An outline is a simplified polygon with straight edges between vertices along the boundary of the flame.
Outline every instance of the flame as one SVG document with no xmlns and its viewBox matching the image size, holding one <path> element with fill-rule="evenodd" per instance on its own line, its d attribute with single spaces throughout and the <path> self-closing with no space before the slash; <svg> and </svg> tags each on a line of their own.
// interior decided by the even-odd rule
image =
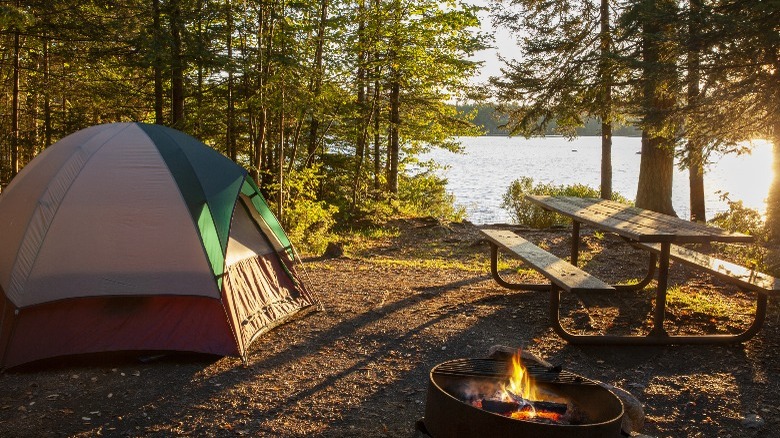
<svg viewBox="0 0 780 438">
<path fill-rule="evenodd" d="M 543 408 L 538 410 L 534 407 L 534 403 L 544 401 L 540 396 L 545 391 L 538 391 L 535 383 L 527 369 L 522 363 L 520 349 L 512 358 L 509 381 L 501 384 L 499 389 L 487 398 L 481 398 L 470 401 L 471 405 L 484 410 L 483 401 L 489 399 L 509 403 L 506 409 L 515 409 L 510 412 L 497 412 L 493 406 L 490 411 L 515 419 L 559 423 L 563 421 L 565 415 Z M 503 407 L 499 405 L 499 409 Z"/>
<path fill-rule="evenodd" d="M 555 422 L 559 422 L 563 416 L 560 414 L 543 410 L 537 410 L 528 402 L 541 400 L 537 391 L 536 385 L 527 369 L 522 363 L 520 350 L 518 350 L 512 359 L 511 371 L 509 383 L 503 386 L 501 392 L 503 401 L 514 401 L 520 403 L 520 409 L 510 414 L 511 418 L 522 420 L 528 420 L 532 419 L 541 420 L 549 420 Z"/>
<path fill-rule="evenodd" d="M 509 383 L 502 388 L 502 398 L 506 401 L 514 400 L 510 393 L 520 397 L 525 400 L 539 400 L 535 385 L 529 374 L 527 369 L 523 365 L 521 359 L 521 353 L 519 349 L 512 359 L 512 365 Z"/>
</svg>

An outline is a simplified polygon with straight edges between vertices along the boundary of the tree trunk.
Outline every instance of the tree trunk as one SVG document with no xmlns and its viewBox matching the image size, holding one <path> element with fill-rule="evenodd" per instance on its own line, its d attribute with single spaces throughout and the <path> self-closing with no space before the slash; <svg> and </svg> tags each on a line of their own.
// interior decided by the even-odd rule
<svg viewBox="0 0 780 438">
<path fill-rule="evenodd" d="M 636 207 L 648 209 L 667 214 L 676 215 L 671 202 L 671 195 L 674 164 L 674 154 L 666 139 L 658 137 L 651 137 L 643 132 L 642 139 L 642 154 L 640 164 L 640 169 L 638 189 L 636 200 Z"/>
<path fill-rule="evenodd" d="M 265 58 L 266 60 L 265 51 L 261 50 L 258 53 L 258 61 L 254 69 L 258 72 L 257 89 L 259 106 L 254 129 L 255 130 L 254 139 L 252 163 L 252 167 L 250 171 L 251 176 L 258 186 L 262 187 L 261 175 L 264 164 L 267 112 L 265 105 L 265 79 L 267 72 Z M 257 41 L 263 42 L 266 35 L 266 18 L 267 16 L 265 6 L 261 6 L 258 11 L 257 28 Z M 265 50 L 270 50 L 267 46 Z M 252 105 L 252 99 L 249 104 Z"/>
<path fill-rule="evenodd" d="M 398 79 L 394 78 L 393 82 L 390 85 L 390 134 L 389 155 L 388 189 L 391 194 L 398 195 L 398 173 L 400 149 L 399 129 L 400 121 L 400 85 Z"/>
<path fill-rule="evenodd" d="M 768 233 L 768 239 L 774 243 L 780 243 L 780 109 L 775 108 L 773 128 L 773 178 L 770 187 L 767 201 L 766 220 L 766 225 Z"/>
<path fill-rule="evenodd" d="M 44 36 L 43 49 L 44 68 L 43 66 L 44 77 L 44 147 L 47 148 L 52 145 L 52 122 L 51 99 L 51 93 L 49 81 L 50 81 L 50 65 L 49 40 L 47 36 Z"/>
<path fill-rule="evenodd" d="M 698 112 L 700 92 L 700 55 L 701 21 L 700 16 L 702 4 L 702 0 L 689 0 L 689 31 L 687 76 L 687 96 L 689 109 L 694 113 Z M 694 134 L 694 138 L 689 137 L 687 145 L 688 164 L 689 168 L 690 210 L 690 221 L 706 222 L 706 215 L 704 185 L 704 165 L 703 146 Z"/>
<path fill-rule="evenodd" d="M 314 68 L 314 77 L 312 83 L 311 89 L 315 103 L 320 98 L 323 75 L 323 55 L 326 25 L 328 14 L 328 8 L 329 4 L 328 0 L 321 0 L 320 5 L 320 14 L 317 32 L 317 39 L 315 51 Z M 305 167 L 311 167 L 316 160 L 320 121 L 317 114 L 312 113 L 309 130 L 309 134 L 307 150 L 307 156 L 305 162 Z"/>
<path fill-rule="evenodd" d="M 170 5 L 171 9 L 170 14 L 171 35 L 172 49 L 172 61 L 171 72 L 172 76 L 171 85 L 172 113 L 171 126 L 177 129 L 184 129 L 185 125 L 184 112 L 184 66 L 182 42 L 182 34 L 183 26 L 181 14 L 181 7 L 180 0 L 171 0 Z"/>
<path fill-rule="evenodd" d="M 263 167 L 263 159 L 265 150 L 266 124 L 267 114 L 265 108 L 261 108 L 257 117 L 257 130 L 255 139 L 254 150 L 253 167 L 251 173 L 256 184 L 261 185 L 260 175 L 260 171 Z"/>
<path fill-rule="evenodd" d="M 601 183 L 600 194 L 602 199 L 611 199 L 612 195 L 612 82 L 609 58 L 611 50 L 611 40 L 609 6 L 609 0 L 601 0 L 600 9 L 600 51 L 599 78 L 602 87 L 601 94 L 601 140 L 602 145 L 601 168 Z"/>
<path fill-rule="evenodd" d="M 612 122 L 604 122 L 602 118 L 601 131 L 601 144 L 602 148 L 601 161 L 601 182 L 600 195 L 602 199 L 612 199 Z"/>
<path fill-rule="evenodd" d="M 704 172 L 702 150 L 701 144 L 694 140 L 689 140 L 687 144 L 689 165 L 689 189 L 690 193 L 689 197 L 690 205 L 690 220 L 696 222 L 706 222 L 706 213 L 704 187 Z"/>
<path fill-rule="evenodd" d="M 158 47 L 153 58 L 154 96 L 155 124 L 164 125 L 164 105 L 163 94 L 162 71 L 162 63 Z M 161 14 L 160 11 L 160 0 L 152 0 L 153 16 L 154 38 L 155 46 L 159 46 L 162 42 Z"/>
<path fill-rule="evenodd" d="M 284 163 L 285 131 L 284 133 L 285 122 L 284 105 L 285 91 L 282 87 L 281 94 L 281 103 L 279 113 L 279 134 L 278 157 L 278 182 L 279 186 L 278 193 L 278 217 L 279 221 L 283 221 L 284 201 Z"/>
<path fill-rule="evenodd" d="M 376 78 L 374 84 L 374 112 L 373 116 L 374 120 L 374 182 L 374 190 L 376 195 L 380 193 L 381 185 L 380 177 L 381 171 L 381 154 L 380 117 L 380 106 L 379 104 L 380 92 L 379 70 L 377 66 L 375 69 Z"/>
<path fill-rule="evenodd" d="M 203 112 L 204 66 L 203 57 L 201 53 L 199 53 L 196 59 L 196 87 L 195 94 L 196 106 L 193 127 L 193 132 L 196 138 L 202 138 L 203 132 L 203 124 L 202 117 L 204 116 Z M 204 39 L 203 30 L 204 1 L 200 0 L 197 7 L 197 27 L 196 25 L 197 38 L 200 42 Z"/>
<path fill-rule="evenodd" d="M 226 12 L 226 35 L 227 49 L 228 71 L 227 94 L 227 112 L 226 135 L 226 147 L 229 158 L 236 163 L 237 157 L 235 133 L 235 109 L 233 96 L 234 88 L 234 77 L 232 64 L 233 48 L 232 49 L 233 40 L 232 36 L 233 30 L 233 20 L 231 4 L 230 0 L 226 0 L 225 4 Z"/>
<path fill-rule="evenodd" d="M 19 171 L 19 140 L 20 135 L 19 130 L 19 113 L 20 59 L 20 30 L 14 29 L 14 43 L 12 65 L 13 70 L 12 83 L 12 97 L 11 120 L 11 164 L 10 168 L 11 174 L 11 178 L 15 177 Z M 20 6 L 19 0 L 16 7 Z"/>
<path fill-rule="evenodd" d="M 357 87 L 357 94 L 356 143 L 352 201 L 353 207 L 357 205 L 361 173 L 365 155 L 366 139 L 365 115 L 366 113 L 366 84 L 365 17 L 365 0 L 360 0 L 358 7 L 358 44 L 357 67 L 356 79 Z"/>
<path fill-rule="evenodd" d="M 669 115 L 674 105 L 671 88 L 675 81 L 675 67 L 672 61 L 673 57 L 668 48 L 661 46 L 660 42 L 670 30 L 665 28 L 671 24 L 659 22 L 659 17 L 663 16 L 660 8 L 669 9 L 671 0 L 649 0 L 645 3 L 649 8 L 642 25 L 642 51 L 643 65 L 642 78 L 643 84 L 642 109 L 644 113 L 642 124 L 642 152 L 636 202 L 637 207 L 648 209 L 667 214 L 676 215 L 672 205 L 672 185 L 674 161 L 674 140 L 671 136 Z"/>
<path fill-rule="evenodd" d="M 381 136 L 380 129 L 381 125 L 380 118 L 381 107 L 380 102 L 381 85 L 380 80 L 381 74 L 379 49 L 375 47 L 372 55 L 375 62 L 374 71 L 374 110 L 373 108 L 374 131 L 374 196 L 379 197 L 381 192 L 381 173 L 382 169 L 381 150 Z M 381 8 L 381 0 L 374 0 L 374 6 L 375 16 L 379 16 Z M 379 26 L 374 24 L 374 28 L 376 33 L 374 37 L 376 41 L 381 40 L 381 34 L 379 34 Z"/>
</svg>

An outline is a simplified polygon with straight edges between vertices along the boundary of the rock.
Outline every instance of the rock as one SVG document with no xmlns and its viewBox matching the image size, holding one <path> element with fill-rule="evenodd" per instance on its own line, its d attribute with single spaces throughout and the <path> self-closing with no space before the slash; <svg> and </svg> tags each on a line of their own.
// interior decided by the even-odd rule
<svg viewBox="0 0 780 438">
<path fill-rule="evenodd" d="M 759 430 L 763 428 L 766 422 L 762 417 L 756 414 L 750 413 L 751 414 L 746 414 L 741 422 L 742 426 L 746 428 Z"/>
<path fill-rule="evenodd" d="M 645 415 L 643 407 L 640 401 L 629 392 L 621 388 L 602 382 L 597 382 L 598 384 L 614 393 L 622 402 L 624 406 L 624 415 L 622 421 L 622 430 L 627 433 L 640 433 L 644 426 Z"/>
</svg>

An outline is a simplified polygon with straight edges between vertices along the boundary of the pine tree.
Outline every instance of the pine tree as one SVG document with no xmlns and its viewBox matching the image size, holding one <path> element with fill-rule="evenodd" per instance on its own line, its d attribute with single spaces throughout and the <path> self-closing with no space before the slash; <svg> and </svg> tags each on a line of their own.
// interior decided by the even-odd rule
<svg viewBox="0 0 780 438">
<path fill-rule="evenodd" d="M 540 0 L 514 0 L 507 3 L 496 3 L 492 13 L 495 22 L 513 32 L 520 39 L 522 53 L 519 59 L 504 59 L 505 66 L 502 70 L 503 77 L 491 79 L 502 111 L 510 115 L 507 127 L 512 134 L 543 135 L 553 122 L 560 133 L 572 137 L 576 135 L 575 129 L 584 125 L 586 117 L 600 118 L 602 140 L 601 197 L 609 199 L 612 195 L 611 161 L 612 127 L 617 118 L 616 86 L 621 74 L 614 43 L 610 0 L 590 1 L 558 0 L 553 2 Z"/>
<path fill-rule="evenodd" d="M 637 0 L 627 11 L 622 20 L 627 35 L 637 35 L 638 55 L 634 65 L 638 76 L 634 86 L 637 94 L 638 114 L 641 119 L 640 126 L 642 130 L 642 153 L 636 201 L 636 206 L 668 214 L 675 214 L 672 204 L 672 185 L 675 149 L 680 122 L 676 111 L 680 94 L 680 82 L 677 66 L 679 55 L 679 38 L 677 34 L 677 2 L 673 0 Z"/>
</svg>

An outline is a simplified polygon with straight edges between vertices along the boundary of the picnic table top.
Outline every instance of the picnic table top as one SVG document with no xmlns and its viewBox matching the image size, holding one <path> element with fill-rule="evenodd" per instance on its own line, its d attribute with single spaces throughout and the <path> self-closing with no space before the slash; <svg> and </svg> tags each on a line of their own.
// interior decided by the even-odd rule
<svg viewBox="0 0 780 438">
<path fill-rule="evenodd" d="M 729 242 L 751 242 L 754 237 L 740 233 L 733 233 L 719 228 L 685 220 L 677 217 L 626 205 L 618 202 L 595 198 L 588 198 L 526 195 L 528 199 L 544 208 L 572 218 L 579 222 L 588 224 L 597 228 L 612 232 L 632 240 L 643 242 L 703 243 L 712 241 Z"/>
</svg>

